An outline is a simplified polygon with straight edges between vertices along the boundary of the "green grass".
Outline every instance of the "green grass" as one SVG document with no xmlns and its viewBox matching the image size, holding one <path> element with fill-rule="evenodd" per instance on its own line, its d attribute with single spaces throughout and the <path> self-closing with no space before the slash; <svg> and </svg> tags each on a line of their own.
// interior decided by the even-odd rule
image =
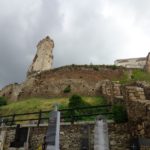
<svg viewBox="0 0 150 150">
<path fill-rule="evenodd" d="M 0 107 L 0 114 L 2 115 L 6 114 L 4 115 L 16 113 L 20 113 L 35 112 L 41 110 L 48 110 L 52 109 L 52 106 L 56 103 L 61 104 L 61 103 L 65 104 L 67 102 L 65 98 L 55 98 L 51 99 L 37 98 L 29 98 L 31 99 L 21 100 L 23 101 L 18 101 L 13 103 L 9 103 L 8 105 Z"/>
<path fill-rule="evenodd" d="M 130 73 L 127 71 L 126 71 L 119 81 L 120 81 L 121 84 L 131 83 L 137 81 L 143 81 L 150 82 L 150 73 L 147 72 L 141 69 L 133 69 L 131 73 Z"/>
<path fill-rule="evenodd" d="M 145 72 L 144 70 L 137 69 L 133 70 L 133 71 L 131 76 L 132 80 L 138 81 L 136 80 L 142 81 L 146 81 L 150 82 L 150 73 Z"/>
<path fill-rule="evenodd" d="M 131 79 L 129 77 L 129 73 L 127 71 L 125 72 L 124 73 L 119 81 L 120 81 L 121 84 L 123 84 L 131 82 Z"/>
<path fill-rule="evenodd" d="M 54 104 L 58 104 L 63 106 L 67 106 L 69 98 L 53 98 L 49 99 L 39 98 L 29 98 L 24 100 L 11 103 L 10 103 L 5 106 L 0 107 L 0 115 L 5 115 L 14 114 L 14 113 L 16 114 L 23 113 L 36 112 L 40 110 L 44 111 L 47 110 L 51 110 L 54 105 Z M 85 101 L 90 104 L 93 105 L 98 105 L 103 104 L 105 100 L 101 97 L 83 97 L 84 101 Z"/>
</svg>

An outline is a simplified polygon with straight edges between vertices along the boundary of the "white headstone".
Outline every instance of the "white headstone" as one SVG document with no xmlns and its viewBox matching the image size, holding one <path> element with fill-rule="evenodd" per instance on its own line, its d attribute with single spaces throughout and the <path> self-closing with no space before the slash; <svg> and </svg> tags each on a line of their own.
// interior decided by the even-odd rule
<svg viewBox="0 0 150 150">
<path fill-rule="evenodd" d="M 107 123 L 105 119 L 99 119 L 97 120 L 96 121 L 95 127 L 94 140 L 94 150 L 109 150 L 109 145 L 108 132 L 108 128 Z"/>
</svg>

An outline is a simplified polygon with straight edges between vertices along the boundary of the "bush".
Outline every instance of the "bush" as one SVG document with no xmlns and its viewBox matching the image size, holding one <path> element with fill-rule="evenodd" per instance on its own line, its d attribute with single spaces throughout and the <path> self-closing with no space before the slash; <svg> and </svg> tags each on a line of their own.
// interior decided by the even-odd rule
<svg viewBox="0 0 150 150">
<path fill-rule="evenodd" d="M 75 95 L 77 94 L 73 95 L 69 98 L 69 102 L 68 107 L 71 108 L 81 107 L 85 107 L 89 105 L 85 102 L 84 101 L 80 95 Z"/>
<path fill-rule="evenodd" d="M 94 65 L 96 66 L 93 66 L 93 70 L 98 71 L 99 70 L 98 66 Z"/>
<path fill-rule="evenodd" d="M 6 105 L 7 103 L 6 99 L 4 97 L 0 97 L 0 106 Z"/>
<path fill-rule="evenodd" d="M 127 113 L 126 109 L 123 105 L 119 104 L 114 104 L 112 110 L 112 111 L 114 115 L 114 121 L 117 123 L 123 123 L 128 121 Z"/>
<path fill-rule="evenodd" d="M 112 65 L 112 69 L 115 70 L 117 69 L 117 66 L 116 65 Z"/>
<path fill-rule="evenodd" d="M 134 69 L 132 73 L 132 77 L 136 82 L 137 80 L 144 81 L 142 80 L 146 81 L 149 81 L 150 83 L 150 74 L 146 72 L 143 70 L 139 69 L 135 69 L 135 71 Z"/>
<path fill-rule="evenodd" d="M 69 99 L 68 108 L 77 108 L 91 106 L 89 104 L 84 101 L 80 95 L 72 95 Z M 79 110 L 75 109 L 74 111 L 74 109 L 68 112 L 68 116 L 78 116 L 83 115 L 87 113 L 87 110 Z M 74 118 L 74 120 L 84 120 L 84 117 L 76 117 L 78 118 Z"/>
<path fill-rule="evenodd" d="M 71 92 L 71 86 L 69 85 L 64 89 L 64 93 L 68 93 Z"/>
</svg>

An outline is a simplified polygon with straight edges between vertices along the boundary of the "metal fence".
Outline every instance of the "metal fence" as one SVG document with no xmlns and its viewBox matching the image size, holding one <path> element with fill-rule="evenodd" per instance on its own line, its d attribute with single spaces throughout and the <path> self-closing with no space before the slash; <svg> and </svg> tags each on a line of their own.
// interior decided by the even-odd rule
<svg viewBox="0 0 150 150">
<path fill-rule="evenodd" d="M 111 117 L 113 114 L 111 110 L 112 106 L 113 105 L 99 105 L 99 106 L 81 107 L 71 108 L 63 109 L 59 109 L 59 110 L 61 113 L 61 121 L 64 122 L 71 122 L 73 123 L 80 120 L 89 120 L 96 119 L 94 118 L 98 115 L 104 115 L 111 118 Z M 43 123 L 48 121 L 51 110 L 47 111 L 45 111 L 39 110 L 41 111 L 29 113 L 15 114 L 0 116 L 0 124 L 5 123 L 6 125 L 10 125 L 10 126 L 18 123 L 19 122 L 20 124 L 24 122 L 29 122 L 27 123 L 34 122 L 39 126 L 39 124 Z"/>
</svg>

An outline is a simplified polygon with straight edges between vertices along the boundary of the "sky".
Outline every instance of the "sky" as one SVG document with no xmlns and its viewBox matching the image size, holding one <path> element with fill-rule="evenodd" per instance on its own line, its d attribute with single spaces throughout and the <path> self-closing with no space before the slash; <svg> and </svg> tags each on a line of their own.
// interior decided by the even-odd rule
<svg viewBox="0 0 150 150">
<path fill-rule="evenodd" d="M 55 46 L 53 51 L 54 59 L 53 66 L 54 68 L 66 65 L 73 64 L 113 64 L 116 59 L 139 57 L 145 57 L 150 50 L 150 0 L 0 0 L 0 88 L 11 83 L 20 82 L 24 81 L 26 78 L 26 73 L 36 52 L 36 46 L 39 41 L 48 35 L 54 40 Z"/>
</svg>

